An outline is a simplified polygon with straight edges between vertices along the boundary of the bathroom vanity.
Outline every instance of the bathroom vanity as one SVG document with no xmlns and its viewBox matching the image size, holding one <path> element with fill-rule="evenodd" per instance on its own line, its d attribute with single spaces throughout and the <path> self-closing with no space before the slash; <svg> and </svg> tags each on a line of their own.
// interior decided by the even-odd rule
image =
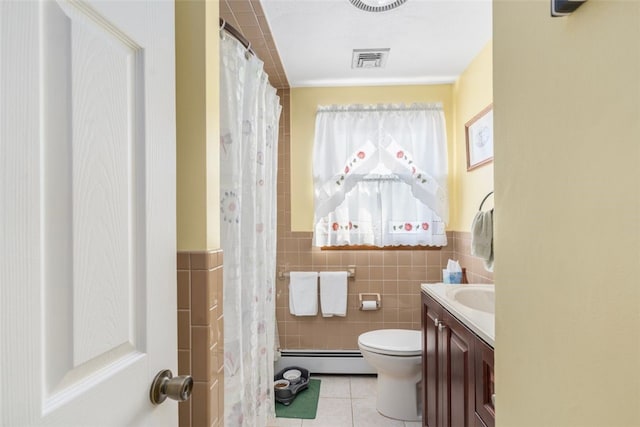
<svg viewBox="0 0 640 427">
<path fill-rule="evenodd" d="M 423 427 L 495 427 L 494 357 L 494 298 L 493 285 L 466 285 L 422 284 L 423 363 L 422 396 Z"/>
</svg>

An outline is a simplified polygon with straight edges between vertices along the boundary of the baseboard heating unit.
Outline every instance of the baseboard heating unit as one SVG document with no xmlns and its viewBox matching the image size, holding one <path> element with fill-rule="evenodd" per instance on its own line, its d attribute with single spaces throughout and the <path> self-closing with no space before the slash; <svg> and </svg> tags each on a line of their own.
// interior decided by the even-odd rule
<svg viewBox="0 0 640 427">
<path fill-rule="evenodd" d="M 365 361 L 360 351 L 354 350 L 286 350 L 280 350 L 281 356 L 275 363 L 275 371 L 277 372 L 289 366 L 298 366 L 307 369 L 313 374 L 376 374 L 375 369 Z"/>
</svg>

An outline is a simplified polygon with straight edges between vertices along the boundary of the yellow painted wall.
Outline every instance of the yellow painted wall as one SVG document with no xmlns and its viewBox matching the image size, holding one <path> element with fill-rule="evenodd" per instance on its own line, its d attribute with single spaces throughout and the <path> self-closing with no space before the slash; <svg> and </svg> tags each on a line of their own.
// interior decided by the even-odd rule
<svg viewBox="0 0 640 427">
<path fill-rule="evenodd" d="M 419 86 L 383 86 L 363 87 L 291 88 L 291 231 L 313 231 L 313 192 L 312 159 L 315 125 L 315 116 L 318 105 L 345 104 L 366 104 L 387 103 L 442 102 L 447 124 L 446 128 L 448 139 L 449 153 L 453 152 L 452 146 L 453 118 L 453 85 L 423 85 Z M 449 185 L 450 197 L 450 211 L 455 211 L 452 176 L 450 173 Z M 449 172 L 452 168 L 452 156 L 449 155 Z"/>
<path fill-rule="evenodd" d="M 459 231 L 469 231 L 474 216 L 477 212 L 480 203 L 486 194 L 493 190 L 493 163 L 484 165 L 467 172 L 467 165 L 465 131 L 465 123 L 493 102 L 493 83 L 492 42 L 489 42 L 467 68 L 454 85 L 454 160 L 454 167 L 450 172 L 453 176 L 453 180 L 455 187 L 455 209 L 451 209 L 451 219 L 449 229 Z M 488 199 L 482 209 L 493 208 L 493 199 Z"/>
<path fill-rule="evenodd" d="M 502 427 L 538 426 L 563 427 L 640 426 L 640 200 L 640 0 L 589 0 L 569 18 L 550 18 L 548 1 L 500 1 L 493 1 L 494 45 L 494 99 L 496 218 L 495 240 L 497 426 Z"/>
<path fill-rule="evenodd" d="M 220 247 L 219 228 L 219 76 L 219 42 L 218 29 L 219 1 L 196 1 L 176 0 L 176 97 L 177 119 L 177 250 L 182 251 L 216 249 Z"/>
</svg>

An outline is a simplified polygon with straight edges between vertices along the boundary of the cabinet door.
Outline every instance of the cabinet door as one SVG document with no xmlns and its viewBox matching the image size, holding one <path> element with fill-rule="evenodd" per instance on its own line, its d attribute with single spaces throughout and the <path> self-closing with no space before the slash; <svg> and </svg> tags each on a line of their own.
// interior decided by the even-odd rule
<svg viewBox="0 0 640 427">
<path fill-rule="evenodd" d="M 467 328 L 447 312 L 444 312 L 444 323 L 446 327 L 441 330 L 442 350 L 444 364 L 442 368 L 442 394 L 444 402 L 442 421 L 442 426 L 453 427 L 471 427 L 475 425 L 475 402 L 474 395 L 475 391 L 474 372 L 474 342 L 476 338 Z"/>
<path fill-rule="evenodd" d="M 422 299 L 423 304 L 422 313 L 423 337 L 423 409 L 423 426 L 428 427 L 438 427 L 438 409 L 440 402 L 438 398 L 438 382 L 439 358 L 438 354 L 439 342 L 437 323 L 442 320 L 442 307 L 429 297 L 423 294 Z"/>
<path fill-rule="evenodd" d="M 475 405 L 475 411 L 479 417 L 487 427 L 495 427 L 495 409 L 492 396 L 495 394 L 494 381 L 494 350 L 481 340 L 476 338 L 475 356 L 476 380 Z"/>
</svg>

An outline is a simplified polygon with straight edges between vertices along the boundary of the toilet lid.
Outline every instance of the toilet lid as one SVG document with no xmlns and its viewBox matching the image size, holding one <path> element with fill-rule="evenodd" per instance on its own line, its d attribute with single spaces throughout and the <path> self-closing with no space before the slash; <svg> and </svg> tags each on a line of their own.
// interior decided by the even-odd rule
<svg viewBox="0 0 640 427">
<path fill-rule="evenodd" d="M 422 353 L 421 331 L 413 330 L 391 329 L 377 330 L 364 333 L 360 335 L 358 341 L 359 345 L 364 347 L 373 352 L 383 354 L 405 356 L 414 356 Z"/>
</svg>

